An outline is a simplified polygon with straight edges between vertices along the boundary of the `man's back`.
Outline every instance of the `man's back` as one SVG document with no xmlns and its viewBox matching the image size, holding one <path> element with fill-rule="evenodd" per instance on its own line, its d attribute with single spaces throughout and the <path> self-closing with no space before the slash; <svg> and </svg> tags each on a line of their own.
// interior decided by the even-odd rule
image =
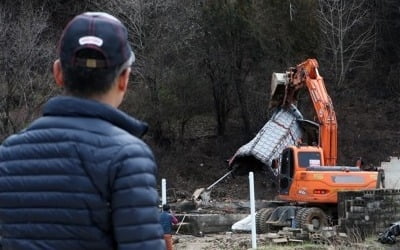
<svg viewBox="0 0 400 250">
<path fill-rule="evenodd" d="M 156 166 L 150 149 L 138 138 L 146 128 L 143 124 L 106 105 L 93 101 L 70 97 L 60 97 L 52 99 L 46 106 L 43 117 L 37 120 L 23 132 L 7 139 L 0 148 L 0 213 L 2 244 L 4 249 L 110 249 L 119 247 L 121 249 L 160 249 L 162 234 L 156 205 L 158 201 L 155 176 Z"/>
</svg>

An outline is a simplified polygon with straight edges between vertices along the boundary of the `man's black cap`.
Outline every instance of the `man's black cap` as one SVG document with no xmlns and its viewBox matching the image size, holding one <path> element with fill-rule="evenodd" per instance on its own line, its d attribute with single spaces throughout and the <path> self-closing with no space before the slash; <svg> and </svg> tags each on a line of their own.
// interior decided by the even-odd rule
<svg viewBox="0 0 400 250">
<path fill-rule="evenodd" d="M 59 55 L 62 65 L 67 64 L 72 66 L 76 66 L 92 68 L 108 68 L 118 66 L 127 63 L 131 64 L 136 59 L 128 41 L 128 35 L 126 27 L 115 17 L 109 14 L 102 12 L 86 12 L 75 17 L 70 21 L 63 31 L 59 44 Z M 92 49 L 98 51 L 105 58 L 103 60 L 92 58 L 81 58 L 77 57 L 77 53 L 83 49 Z"/>
</svg>

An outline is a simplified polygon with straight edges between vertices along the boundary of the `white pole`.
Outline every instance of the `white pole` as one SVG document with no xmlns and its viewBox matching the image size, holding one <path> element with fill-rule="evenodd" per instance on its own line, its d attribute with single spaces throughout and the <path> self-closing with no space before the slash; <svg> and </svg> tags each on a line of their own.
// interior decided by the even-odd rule
<svg viewBox="0 0 400 250">
<path fill-rule="evenodd" d="M 166 179 L 163 178 L 162 181 L 162 205 L 167 204 L 166 191 Z"/>
<path fill-rule="evenodd" d="M 251 220 L 251 229 L 252 245 L 252 249 L 257 249 L 256 234 L 256 230 L 255 211 L 255 201 L 254 182 L 254 177 L 253 172 L 250 172 L 249 174 L 250 198 L 250 202 Z"/>
</svg>

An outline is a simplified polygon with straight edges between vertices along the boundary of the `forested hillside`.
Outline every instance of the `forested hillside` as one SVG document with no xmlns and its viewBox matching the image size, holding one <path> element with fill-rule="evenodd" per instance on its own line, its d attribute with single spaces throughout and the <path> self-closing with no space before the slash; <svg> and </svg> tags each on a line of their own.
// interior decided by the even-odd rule
<svg viewBox="0 0 400 250">
<path fill-rule="evenodd" d="M 282 72 L 310 57 L 316 58 L 335 107 L 339 126 L 339 163 L 352 165 L 361 155 L 367 164 L 377 164 L 391 156 L 400 156 L 399 108 L 400 102 L 400 2 L 396 0 L 97 0 L 1 0 L 0 5 L 0 139 L 18 131 L 39 115 L 42 104 L 50 97 L 62 93 L 53 82 L 50 68 L 56 57 L 57 40 L 64 26 L 74 15 L 86 11 L 106 11 L 120 18 L 128 27 L 132 44 L 137 57 L 128 95 L 122 107 L 124 111 L 149 123 L 150 129 L 145 139 L 153 148 L 160 166 L 160 177 L 168 178 L 171 187 L 187 189 L 210 184 L 227 170 L 226 159 L 230 158 L 241 145 L 249 141 L 268 120 L 268 107 L 271 72 Z M 304 113 L 312 119 L 312 108 L 304 97 L 299 105 Z"/>
</svg>

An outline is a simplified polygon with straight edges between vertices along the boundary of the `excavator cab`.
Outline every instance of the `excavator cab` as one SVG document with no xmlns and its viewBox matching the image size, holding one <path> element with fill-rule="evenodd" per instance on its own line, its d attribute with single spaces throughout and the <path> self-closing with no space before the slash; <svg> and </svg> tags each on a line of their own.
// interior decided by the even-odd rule
<svg viewBox="0 0 400 250">
<path fill-rule="evenodd" d="M 306 171 L 310 167 L 320 167 L 323 162 L 322 156 L 320 151 L 315 147 L 307 147 L 307 150 L 303 150 L 305 147 L 293 146 L 287 148 L 283 150 L 281 157 L 281 164 L 279 178 L 279 195 L 289 195 L 296 173 L 296 171 Z"/>
</svg>

